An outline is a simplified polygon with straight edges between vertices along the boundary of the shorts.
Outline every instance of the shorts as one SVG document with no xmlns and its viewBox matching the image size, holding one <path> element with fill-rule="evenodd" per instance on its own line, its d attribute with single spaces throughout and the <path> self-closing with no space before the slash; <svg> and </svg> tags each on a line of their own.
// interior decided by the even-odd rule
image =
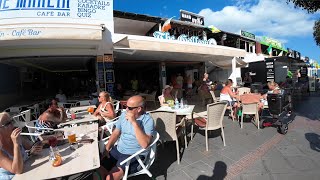
<svg viewBox="0 0 320 180">
<path fill-rule="evenodd" d="M 233 107 L 236 102 L 237 101 L 228 101 L 228 106 L 229 106 Z"/>
<path fill-rule="evenodd" d="M 125 173 L 125 167 L 126 163 L 125 163 L 122 165 L 119 164 L 126 159 L 132 155 L 128 155 L 120 153 L 117 149 L 117 146 L 115 146 L 115 148 L 114 146 L 110 152 L 109 157 L 110 158 L 105 157 L 105 158 L 101 160 L 101 164 L 106 170 L 110 171 L 115 166 L 122 169 Z M 133 158 L 131 161 L 128 174 L 130 174 L 134 173 L 138 171 L 139 163 L 136 159 L 137 158 Z M 141 160 L 144 160 L 145 157 L 144 156 L 140 156 Z"/>
</svg>

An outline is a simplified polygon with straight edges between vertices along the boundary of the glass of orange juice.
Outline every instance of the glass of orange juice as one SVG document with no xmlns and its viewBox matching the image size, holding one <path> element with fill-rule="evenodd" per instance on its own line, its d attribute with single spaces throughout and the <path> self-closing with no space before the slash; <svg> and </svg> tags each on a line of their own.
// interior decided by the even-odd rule
<svg viewBox="0 0 320 180">
<path fill-rule="evenodd" d="M 52 161 L 52 166 L 56 167 L 61 165 L 62 163 L 62 158 L 60 154 L 55 154 L 55 157 Z"/>
<path fill-rule="evenodd" d="M 87 110 L 88 112 L 92 114 L 93 112 L 94 114 L 94 108 L 93 107 L 89 107 Z"/>
</svg>

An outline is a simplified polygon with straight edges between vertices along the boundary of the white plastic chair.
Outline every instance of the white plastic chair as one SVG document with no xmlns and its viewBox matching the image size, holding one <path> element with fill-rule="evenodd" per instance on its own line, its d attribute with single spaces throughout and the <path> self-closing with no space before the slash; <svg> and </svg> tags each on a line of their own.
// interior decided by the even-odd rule
<svg viewBox="0 0 320 180">
<path fill-rule="evenodd" d="M 257 128 L 259 129 L 259 112 L 258 103 L 251 103 L 249 104 L 242 104 L 242 109 L 241 124 L 241 128 L 243 128 L 243 119 L 245 114 L 251 115 L 255 115 L 255 119 Z"/>
<path fill-rule="evenodd" d="M 100 127 L 101 129 L 100 135 L 99 148 L 100 152 L 103 152 L 104 149 L 103 149 L 106 143 L 106 140 L 109 139 L 109 135 L 108 137 L 103 137 L 105 131 L 108 131 L 111 136 L 112 132 L 112 131 L 115 124 L 118 120 L 119 117 L 117 117 L 108 122 L 104 125 Z"/>
<path fill-rule="evenodd" d="M 90 100 L 82 100 L 84 101 L 80 101 L 78 102 L 79 106 L 89 106 L 90 104 Z"/>
<path fill-rule="evenodd" d="M 17 126 L 21 128 L 24 127 L 24 122 L 29 122 L 31 119 L 31 111 L 30 109 L 25 111 L 24 111 L 20 113 L 19 114 L 12 117 L 12 118 L 15 122 Z"/>
<path fill-rule="evenodd" d="M 58 103 L 58 107 L 69 108 L 78 106 L 77 105 L 77 103 L 68 103 L 58 102 L 57 105 Z"/>
<path fill-rule="evenodd" d="M 117 114 L 119 112 L 120 108 L 120 101 L 118 100 L 113 100 L 112 104 L 113 102 L 113 105 L 115 114 Z"/>
<path fill-rule="evenodd" d="M 151 178 L 152 176 L 151 172 L 148 170 L 151 166 L 153 163 L 155 159 L 157 146 L 157 142 L 159 139 L 160 135 L 157 133 L 153 136 L 151 144 L 145 149 L 142 149 L 137 152 L 121 162 L 120 165 L 126 164 L 125 165 L 125 171 L 124 175 L 123 180 L 127 180 L 128 177 L 137 176 L 137 175 L 146 174 Z M 134 158 L 139 162 L 138 170 L 139 171 L 132 174 L 128 174 L 131 160 L 135 159 Z M 145 152 L 148 152 L 148 154 L 143 161 L 141 159 L 139 155 Z"/>
<path fill-rule="evenodd" d="M 16 113 L 20 113 L 22 109 L 21 107 L 12 107 L 8 108 L 4 110 L 5 112 Z"/>
<path fill-rule="evenodd" d="M 31 117 L 34 119 L 38 119 L 38 118 L 40 115 L 40 109 L 39 104 L 34 104 L 34 105 L 27 108 L 31 110 Z"/>
<path fill-rule="evenodd" d="M 216 103 L 208 104 L 207 107 L 207 116 L 203 116 L 199 114 L 195 113 L 194 114 L 204 119 L 205 120 L 204 124 L 197 124 L 197 121 L 194 121 L 191 128 L 191 137 L 193 137 L 193 129 L 194 124 L 198 126 L 199 126 L 199 130 L 203 130 L 205 131 L 206 145 L 206 151 L 208 151 L 208 131 L 213 130 L 221 129 L 221 134 L 223 141 L 224 146 L 226 146 L 225 141 L 224 131 L 223 126 L 223 119 L 227 106 L 227 102 L 223 102 L 225 101 Z"/>
</svg>

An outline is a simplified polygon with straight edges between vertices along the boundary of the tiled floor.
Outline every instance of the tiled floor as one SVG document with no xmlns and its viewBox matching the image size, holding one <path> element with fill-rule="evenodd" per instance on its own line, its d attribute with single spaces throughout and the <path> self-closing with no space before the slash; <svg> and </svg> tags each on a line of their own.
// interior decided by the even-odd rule
<svg viewBox="0 0 320 180">
<path fill-rule="evenodd" d="M 174 142 L 166 142 L 163 149 L 162 145 L 158 147 L 156 160 L 150 170 L 153 174 L 153 178 L 160 179 L 176 180 L 185 179 L 195 179 L 199 180 L 206 179 L 242 179 L 240 180 L 251 179 L 319 179 L 320 157 L 320 121 L 319 123 L 320 112 L 317 104 L 320 104 L 320 97 L 314 96 L 312 97 L 307 97 L 295 102 L 297 104 L 296 108 L 297 116 L 295 120 L 290 126 L 289 132 L 284 136 L 278 134 L 276 128 L 267 128 L 258 130 L 250 121 L 245 123 L 243 129 L 240 129 L 239 123 L 225 117 L 224 122 L 224 127 L 226 139 L 226 146 L 224 146 L 218 131 L 212 133 L 209 138 L 209 152 L 205 151 L 205 140 L 203 132 L 196 133 L 192 141 L 190 141 L 190 133 L 188 137 L 188 148 L 182 150 L 180 164 L 178 165 L 176 159 L 176 150 Z M 206 110 L 203 106 L 197 105 L 195 109 L 196 112 Z M 149 179 L 149 176 L 141 175 L 131 179 Z M 199 105 L 199 100 L 189 100 L 189 105 L 192 101 Z M 252 154 L 259 156 L 260 157 L 252 157 Z"/>
</svg>

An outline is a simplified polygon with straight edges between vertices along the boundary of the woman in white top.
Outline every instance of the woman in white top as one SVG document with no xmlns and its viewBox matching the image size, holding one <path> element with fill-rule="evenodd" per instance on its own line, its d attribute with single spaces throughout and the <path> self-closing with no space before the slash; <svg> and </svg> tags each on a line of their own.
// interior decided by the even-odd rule
<svg viewBox="0 0 320 180">
<path fill-rule="evenodd" d="M 110 94 L 104 91 L 100 93 L 98 98 L 100 103 L 98 107 L 94 113 L 93 115 L 97 117 L 100 121 L 101 126 L 103 124 L 104 124 L 110 120 L 114 118 L 115 118 L 115 114 L 113 104 L 112 105 Z"/>
<path fill-rule="evenodd" d="M 236 117 L 237 107 L 238 109 L 238 103 L 233 99 L 239 99 L 239 96 L 237 95 L 232 91 L 231 87 L 233 83 L 234 82 L 230 79 L 228 79 L 225 85 L 221 91 L 220 96 L 220 101 L 226 101 L 228 102 L 228 106 L 231 106 L 233 109 L 234 114 L 230 116 L 235 117 Z"/>
</svg>

